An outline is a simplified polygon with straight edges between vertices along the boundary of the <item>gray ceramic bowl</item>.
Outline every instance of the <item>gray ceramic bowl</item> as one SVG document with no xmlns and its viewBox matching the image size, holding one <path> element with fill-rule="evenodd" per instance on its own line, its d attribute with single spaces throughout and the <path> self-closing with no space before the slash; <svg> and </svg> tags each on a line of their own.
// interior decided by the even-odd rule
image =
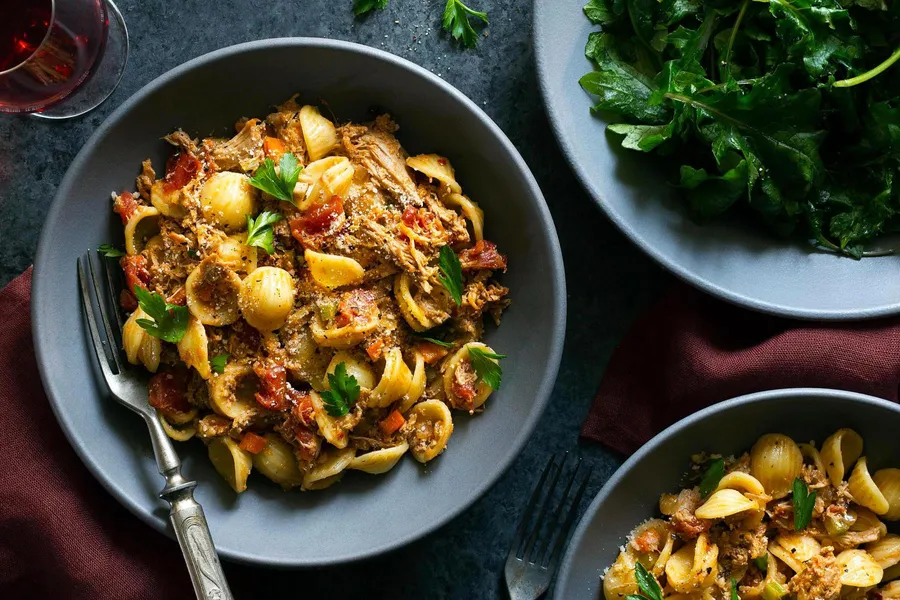
<svg viewBox="0 0 900 600">
<path fill-rule="evenodd" d="M 560 362 L 565 320 L 565 286 L 561 254 L 553 223 L 538 187 L 520 155 L 496 125 L 465 96 L 435 75 L 395 56 L 360 45 L 321 39 L 275 39 L 231 47 L 194 59 L 148 84 L 111 115 L 78 154 L 61 184 L 43 230 L 36 260 L 33 290 L 34 339 L 43 382 L 57 416 L 72 445 L 102 484 L 131 511 L 161 531 L 167 531 L 167 508 L 155 497 L 162 483 L 156 470 L 143 421 L 105 397 L 93 372 L 78 302 L 75 256 L 103 242 L 122 240 L 121 224 L 110 211 L 109 191 L 131 189 L 142 160 L 149 157 L 160 166 L 172 150 L 159 138 L 178 126 L 195 135 L 226 134 L 237 117 L 265 115 L 276 104 L 299 92 L 303 102 L 326 100 L 340 120 L 366 120 L 372 106 L 389 110 L 400 123 L 400 140 L 411 153 L 439 152 L 451 159 L 463 188 L 485 209 L 487 236 L 508 254 L 510 269 L 501 279 L 511 289 L 513 304 L 499 329 L 490 329 L 486 338 L 493 348 L 510 355 L 504 362 L 503 385 L 480 416 L 455 415 L 455 431 L 447 452 L 424 469 L 409 458 L 385 476 L 350 475 L 332 489 L 317 493 L 284 492 L 261 476 L 252 474 L 248 492 L 236 496 L 214 471 L 200 442 L 179 445 L 187 475 L 201 482 L 197 494 L 208 515 L 214 539 L 225 558 L 282 566 L 326 565 L 370 556 L 396 547 L 432 531 L 468 507 L 497 480 L 522 447 L 547 402 Z"/>
<path fill-rule="evenodd" d="M 619 136 L 607 136 L 604 121 L 589 113 L 593 100 L 578 84 L 579 78 L 593 68 L 583 53 L 588 34 L 596 29 L 581 12 L 586 0 L 535 0 L 534 41 L 538 76 L 551 125 L 569 161 L 587 191 L 612 220 L 637 245 L 673 273 L 707 292 L 752 309 L 787 316 L 811 319 L 857 319 L 900 313 L 900 255 L 856 261 L 813 249 L 808 244 L 779 241 L 750 223 L 721 220 L 702 227 L 686 217 L 675 189 L 666 183 L 657 158 L 620 148 Z"/>
<path fill-rule="evenodd" d="M 614 562 L 627 535 L 636 525 L 658 514 L 658 501 L 661 493 L 677 491 L 689 464 L 690 455 L 700 451 L 739 455 L 749 449 L 759 436 L 773 432 L 784 433 L 799 441 L 815 440 L 818 444 L 840 427 L 850 427 L 862 435 L 865 444 L 864 453 L 873 469 L 900 466 L 896 435 L 900 428 L 900 405 L 861 394 L 827 389 L 786 389 L 748 395 L 717 404 L 685 418 L 657 435 L 626 461 L 600 491 L 586 511 L 570 542 L 555 588 L 555 598 L 562 600 L 602 600 L 601 573 Z"/>
</svg>

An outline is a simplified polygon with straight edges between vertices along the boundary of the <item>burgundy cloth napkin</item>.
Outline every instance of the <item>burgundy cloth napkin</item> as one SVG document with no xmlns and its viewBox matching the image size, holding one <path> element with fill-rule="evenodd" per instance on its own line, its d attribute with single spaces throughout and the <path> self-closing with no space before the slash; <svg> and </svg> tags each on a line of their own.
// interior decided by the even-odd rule
<svg viewBox="0 0 900 600">
<path fill-rule="evenodd" d="M 87 470 L 67 442 L 44 395 L 37 370 L 31 338 L 29 305 L 31 268 L 0 292 L 0 462 L 0 598 L 8 600 L 29 599 L 142 600 L 194 598 L 192 588 L 177 544 L 134 517 L 108 494 Z"/>
<path fill-rule="evenodd" d="M 900 319 L 892 318 L 850 323 L 820 323 L 789 320 L 750 312 L 705 295 L 679 283 L 634 324 L 614 352 L 582 431 L 582 436 L 629 455 L 665 427 L 711 404 L 747 393 L 790 387 L 826 387 L 861 392 L 897 402 L 900 383 Z"/>
</svg>

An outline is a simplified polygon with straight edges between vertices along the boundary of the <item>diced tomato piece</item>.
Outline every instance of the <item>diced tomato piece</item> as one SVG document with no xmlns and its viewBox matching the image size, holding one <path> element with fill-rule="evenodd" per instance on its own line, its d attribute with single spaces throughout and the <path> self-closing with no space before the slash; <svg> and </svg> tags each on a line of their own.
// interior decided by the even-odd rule
<svg viewBox="0 0 900 600">
<path fill-rule="evenodd" d="M 121 308 L 126 311 L 131 312 L 137 309 L 139 305 L 133 292 L 123 288 L 120 293 L 120 298 L 119 300 Z"/>
<path fill-rule="evenodd" d="M 448 349 L 428 341 L 419 343 L 416 347 L 417 351 L 422 354 L 423 357 L 426 364 L 432 365 L 449 353 Z"/>
<path fill-rule="evenodd" d="M 160 411 L 166 417 L 172 418 L 178 415 L 183 415 L 191 410 L 192 406 L 187 399 L 188 370 L 183 368 L 177 368 L 167 371 L 158 373 L 152 376 L 149 382 L 149 404 Z"/>
<path fill-rule="evenodd" d="M 344 212 L 343 204 L 341 198 L 335 195 L 326 202 L 314 205 L 290 221 L 290 227 L 292 235 L 300 244 L 307 246 L 310 242 L 309 238 L 312 236 L 323 235 L 331 232 L 337 220 Z"/>
<path fill-rule="evenodd" d="M 384 338 L 378 338 L 373 342 L 366 347 L 366 352 L 369 357 L 372 361 L 376 361 L 381 355 L 385 343 Z"/>
<path fill-rule="evenodd" d="M 361 317 L 366 318 L 374 312 L 375 308 L 375 298 L 374 293 L 368 290 L 356 289 L 345 294 L 338 306 L 334 321 L 335 327 L 344 327 L 355 321 Z"/>
<path fill-rule="evenodd" d="M 180 287 L 166 299 L 166 302 L 173 305 L 182 306 L 186 306 L 186 292 L 184 287 Z"/>
<path fill-rule="evenodd" d="M 379 427 L 385 435 L 390 435 L 397 431 L 405 424 L 406 420 L 398 410 L 394 410 L 383 420 L 379 423 Z"/>
<path fill-rule="evenodd" d="M 253 369 L 259 380 L 259 386 L 255 397 L 258 403 L 265 408 L 276 411 L 282 411 L 288 408 L 288 403 L 286 395 L 287 374 L 284 366 L 277 363 L 259 361 L 254 364 Z"/>
<path fill-rule="evenodd" d="M 489 241 L 485 240 L 479 240 L 473 247 L 462 251 L 459 255 L 461 266 L 463 270 L 481 270 L 485 269 L 494 270 L 501 270 L 505 271 L 507 267 L 507 259 L 497 251 L 496 245 Z"/>
<path fill-rule="evenodd" d="M 265 437 L 251 432 L 246 432 L 238 445 L 240 448 L 252 454 L 257 454 L 266 448 L 268 442 Z"/>
<path fill-rule="evenodd" d="M 164 190 L 169 193 L 173 192 L 182 188 L 195 178 L 200 169 L 201 165 L 199 160 L 187 152 L 181 152 L 170 157 L 167 163 L 165 180 L 163 186 Z"/>
<path fill-rule="evenodd" d="M 140 205 L 139 204 L 131 192 L 126 191 L 116 197 L 113 206 L 113 211 L 119 215 L 123 224 L 127 224 L 128 221 Z"/>
<path fill-rule="evenodd" d="M 120 265 L 123 270 L 125 276 L 127 289 L 132 292 L 136 285 L 146 290 L 151 278 L 146 257 L 142 255 L 128 255 L 121 258 Z"/>
<path fill-rule="evenodd" d="M 289 399 L 292 403 L 291 413 L 296 419 L 307 427 L 311 427 L 315 422 L 315 410 L 310 393 L 305 391 L 296 390 L 288 385 L 287 394 Z"/>
<path fill-rule="evenodd" d="M 301 424 L 296 424 L 292 430 L 293 437 L 301 459 L 307 462 L 314 461 L 319 454 L 321 446 L 321 440 L 312 429 Z"/>
<path fill-rule="evenodd" d="M 267 137 L 264 139 L 263 146 L 264 155 L 276 162 L 278 162 L 286 150 L 284 143 L 280 139 L 273 137 Z"/>
<path fill-rule="evenodd" d="M 631 545 L 639 552 L 648 553 L 658 551 L 661 540 L 658 532 L 648 528 L 631 541 Z"/>
</svg>

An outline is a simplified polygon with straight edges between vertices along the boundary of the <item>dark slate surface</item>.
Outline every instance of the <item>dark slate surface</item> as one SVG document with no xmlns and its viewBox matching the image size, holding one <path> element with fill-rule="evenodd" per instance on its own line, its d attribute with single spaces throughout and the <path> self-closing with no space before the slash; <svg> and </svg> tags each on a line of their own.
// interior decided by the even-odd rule
<svg viewBox="0 0 900 600">
<path fill-rule="evenodd" d="M 621 462 L 621 458 L 595 445 L 578 441 L 579 428 L 612 350 L 634 318 L 657 296 L 669 279 L 610 224 L 578 185 L 553 137 L 544 112 L 535 75 L 531 42 L 531 3 L 494 0 L 472 0 L 469 5 L 488 11 L 491 21 L 476 51 L 460 51 L 439 28 L 443 0 L 391 0 L 389 8 L 360 21 L 352 17 L 350 0 L 124 0 L 119 4 L 132 34 L 132 54 L 124 82 L 107 103 L 80 121 L 50 124 L 23 117 L 0 116 L 0 285 L 4 285 L 32 262 L 43 217 L 69 162 L 96 127 L 116 106 L 151 79 L 193 57 L 231 44 L 269 37 L 294 36 L 331 37 L 359 42 L 398 54 L 437 73 L 481 105 L 515 143 L 538 179 L 557 225 L 566 264 L 569 312 L 565 353 L 552 401 L 520 458 L 492 490 L 463 515 L 429 537 L 399 551 L 360 564 L 311 572 L 261 572 L 259 593 L 271 585 L 293 597 L 428 599 L 472 599 L 507 598 L 502 576 L 506 552 L 527 497 L 550 453 L 576 450 L 594 470 L 588 497 L 593 496 Z M 245 567 L 228 565 L 229 572 L 245 571 Z"/>
</svg>

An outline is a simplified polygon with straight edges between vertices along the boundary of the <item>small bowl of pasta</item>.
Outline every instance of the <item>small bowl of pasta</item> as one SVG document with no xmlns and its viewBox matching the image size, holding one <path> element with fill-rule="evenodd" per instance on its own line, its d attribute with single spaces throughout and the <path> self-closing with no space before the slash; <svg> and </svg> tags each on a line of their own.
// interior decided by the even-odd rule
<svg viewBox="0 0 900 600">
<path fill-rule="evenodd" d="M 900 456 L 896 445 L 900 408 L 896 404 L 860 394 L 830 390 L 800 389 L 766 392 L 726 401 L 686 418 L 659 434 L 630 458 L 597 495 L 574 534 L 556 588 L 557 597 L 575 600 L 669 599 L 674 600 L 836 600 L 840 598 L 900 598 Z"/>
<path fill-rule="evenodd" d="M 470 100 L 432 74 L 381 51 L 332 40 L 288 39 L 261 41 L 221 50 L 185 64 L 146 86 L 112 115 L 74 160 L 45 225 L 34 272 L 35 339 L 43 380 L 63 429 L 95 474 L 127 506 L 162 531 L 167 525 L 153 492 L 155 465 L 143 425 L 105 400 L 92 371 L 76 298 L 66 286 L 74 274 L 69 258 L 87 247 L 98 249 L 118 289 L 109 309 L 120 317 L 122 347 L 134 373 L 146 380 L 148 399 L 198 487 L 218 549 L 227 558 L 283 566 L 330 565 L 379 553 L 424 535 L 463 510 L 494 482 L 517 454 L 548 400 L 560 359 L 565 318 L 565 289 L 558 240 L 540 191 L 514 146 Z"/>
</svg>

